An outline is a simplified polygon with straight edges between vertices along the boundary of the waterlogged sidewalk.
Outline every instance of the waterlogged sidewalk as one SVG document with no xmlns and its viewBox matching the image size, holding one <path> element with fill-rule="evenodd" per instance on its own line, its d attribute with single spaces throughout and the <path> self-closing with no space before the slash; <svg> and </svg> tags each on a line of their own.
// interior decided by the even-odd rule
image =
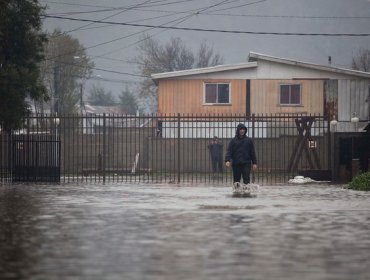
<svg viewBox="0 0 370 280">
<path fill-rule="evenodd" d="M 339 185 L 316 184 L 269 186 L 261 186 L 258 193 L 251 197 L 233 197 L 231 187 L 216 185 L 159 185 L 137 184 L 77 185 L 68 184 L 64 185 L 4 185 L 0 187 L 0 276 L 4 279 L 221 279 L 367 279 L 370 274 L 368 263 L 370 256 L 370 193 L 348 190 Z"/>
</svg>

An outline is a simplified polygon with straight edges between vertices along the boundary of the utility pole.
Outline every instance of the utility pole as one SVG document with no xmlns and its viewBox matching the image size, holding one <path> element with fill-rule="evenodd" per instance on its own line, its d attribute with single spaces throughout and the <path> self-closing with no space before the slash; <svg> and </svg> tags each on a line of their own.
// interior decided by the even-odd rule
<svg viewBox="0 0 370 280">
<path fill-rule="evenodd" d="M 83 99 L 83 84 L 80 84 L 80 107 L 81 115 L 83 115 L 83 106 L 84 108 Z"/>
<path fill-rule="evenodd" d="M 55 115 L 53 114 L 56 113 L 58 114 L 59 108 L 59 87 L 58 78 L 59 70 L 58 66 L 54 66 L 54 92 L 51 97 L 51 107 L 50 109 L 51 115 Z"/>
</svg>

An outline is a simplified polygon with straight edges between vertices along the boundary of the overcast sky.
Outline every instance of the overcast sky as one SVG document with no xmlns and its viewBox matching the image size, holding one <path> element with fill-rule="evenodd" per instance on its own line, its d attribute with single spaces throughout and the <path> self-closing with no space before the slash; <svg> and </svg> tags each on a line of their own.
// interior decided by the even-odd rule
<svg viewBox="0 0 370 280">
<path fill-rule="evenodd" d="M 172 37 L 179 37 L 191 48 L 196 50 L 203 40 L 224 58 L 224 63 L 228 64 L 246 62 L 249 51 L 326 65 L 328 64 L 328 56 L 332 56 L 332 66 L 350 68 L 352 57 L 361 48 L 370 49 L 370 36 L 344 36 L 343 34 L 361 35 L 370 33 L 370 0 L 167 0 L 100 0 L 48 0 L 39 2 L 47 7 L 47 16 L 66 17 L 74 19 L 48 18 L 44 20 L 44 29 L 51 32 L 57 27 L 79 40 L 86 49 L 87 53 L 95 63 L 95 67 L 103 70 L 94 70 L 94 75 L 101 77 L 100 81 L 92 81 L 86 86 L 88 90 L 92 83 L 98 83 L 106 89 L 117 95 L 128 85 L 133 89 L 138 78 L 132 75 L 139 75 L 137 65 L 128 62 L 137 54 L 138 42 L 145 33 L 165 44 Z M 219 32 L 155 28 L 156 26 L 227 31 Z M 298 34 L 342 34 L 342 36 L 316 35 L 283 35 L 283 33 Z M 108 23 L 95 23 L 80 21 L 78 19 L 99 21 Z M 132 26 L 132 24 L 152 26 Z M 276 33 L 281 35 L 267 34 Z"/>
</svg>

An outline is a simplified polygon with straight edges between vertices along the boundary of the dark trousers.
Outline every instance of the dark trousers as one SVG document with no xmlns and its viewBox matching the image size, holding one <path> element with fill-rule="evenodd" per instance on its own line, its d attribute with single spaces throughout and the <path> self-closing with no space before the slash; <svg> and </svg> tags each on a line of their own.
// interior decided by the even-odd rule
<svg viewBox="0 0 370 280">
<path fill-rule="evenodd" d="M 232 165 L 233 175 L 233 182 L 240 182 L 241 177 L 243 177 L 243 183 L 246 184 L 250 183 L 250 176 L 251 164 L 247 164 L 240 164 Z"/>
<path fill-rule="evenodd" d="M 215 174 L 218 170 L 218 172 L 222 173 L 223 169 L 223 163 L 224 163 L 222 158 L 216 157 L 212 157 L 212 169 Z"/>
</svg>

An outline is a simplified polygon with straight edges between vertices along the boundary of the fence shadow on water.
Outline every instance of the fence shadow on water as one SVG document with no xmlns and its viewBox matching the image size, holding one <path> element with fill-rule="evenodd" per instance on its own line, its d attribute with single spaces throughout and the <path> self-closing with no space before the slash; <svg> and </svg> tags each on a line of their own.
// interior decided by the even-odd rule
<svg viewBox="0 0 370 280">
<path fill-rule="evenodd" d="M 47 115 L 30 116 L 25 120 L 23 129 L 8 134 L 3 131 L 0 135 L 0 182 L 14 181 L 14 173 L 19 172 L 20 165 L 32 172 L 39 172 L 38 181 L 42 176 L 55 178 L 47 174 L 51 169 L 59 176 L 61 182 L 106 182 L 203 183 L 230 185 L 232 180 L 231 169 L 223 168 L 223 172 L 213 173 L 208 145 L 214 136 L 218 137 L 223 147 L 222 156 L 224 157 L 229 142 L 235 135 L 235 130 L 238 123 L 244 123 L 248 129 L 248 136 L 252 138 L 255 144 L 258 161 L 258 171 L 252 175 L 252 180 L 260 185 L 283 183 L 303 171 L 318 171 L 330 169 L 330 132 L 328 123 L 322 116 L 278 115 L 226 116 L 219 115 L 215 116 L 174 115 L 168 116 L 140 116 L 104 115 L 72 115 L 55 117 Z M 23 142 L 15 142 L 20 136 Z M 23 159 L 22 164 L 15 164 Z M 45 170 L 41 174 L 39 169 Z M 51 144 L 45 145 L 48 140 Z"/>
</svg>

